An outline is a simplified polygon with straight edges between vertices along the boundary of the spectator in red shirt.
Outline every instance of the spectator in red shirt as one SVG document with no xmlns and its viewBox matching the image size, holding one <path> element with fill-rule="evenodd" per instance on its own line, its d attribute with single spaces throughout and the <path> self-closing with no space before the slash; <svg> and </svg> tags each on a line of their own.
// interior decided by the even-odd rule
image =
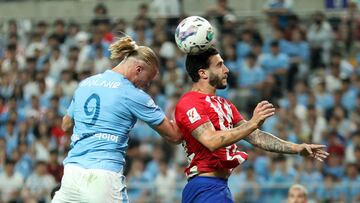
<svg viewBox="0 0 360 203">
<path fill-rule="evenodd" d="M 60 182 L 63 175 L 63 165 L 61 164 L 59 164 L 58 157 L 58 151 L 56 150 L 52 150 L 50 153 L 50 157 L 49 161 L 47 165 L 47 169 L 48 173 L 54 177 L 57 183 L 59 183 Z"/>
</svg>

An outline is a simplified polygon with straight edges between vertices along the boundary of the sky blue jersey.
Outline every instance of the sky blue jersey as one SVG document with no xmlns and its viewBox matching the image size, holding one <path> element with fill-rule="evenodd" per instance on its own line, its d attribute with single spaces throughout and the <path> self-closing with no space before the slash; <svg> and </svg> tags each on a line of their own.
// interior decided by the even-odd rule
<svg viewBox="0 0 360 203">
<path fill-rule="evenodd" d="M 75 92 L 67 113 L 74 121 L 73 134 L 71 138 L 71 148 L 66 159 L 64 161 L 64 165 L 71 163 L 80 165 L 85 168 L 101 169 L 110 170 L 116 172 L 122 171 L 125 161 L 124 157 L 128 146 L 128 134 L 138 119 L 142 120 L 151 126 L 159 125 L 164 120 L 165 116 L 162 110 L 156 105 L 151 97 L 143 91 L 137 88 L 127 79 L 122 75 L 111 70 L 108 70 L 103 73 L 89 77 L 81 82 Z"/>
</svg>

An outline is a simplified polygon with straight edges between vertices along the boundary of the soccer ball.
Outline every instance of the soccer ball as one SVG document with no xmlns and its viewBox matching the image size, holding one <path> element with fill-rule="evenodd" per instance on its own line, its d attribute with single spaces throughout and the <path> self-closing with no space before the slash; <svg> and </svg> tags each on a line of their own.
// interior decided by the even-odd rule
<svg viewBox="0 0 360 203">
<path fill-rule="evenodd" d="M 214 29 L 208 21 L 202 17 L 198 16 L 190 16 L 181 21 L 177 27 L 175 33 L 175 40 L 177 45 L 182 52 L 193 55 L 198 54 L 207 50 L 212 44 L 214 36 Z"/>
</svg>

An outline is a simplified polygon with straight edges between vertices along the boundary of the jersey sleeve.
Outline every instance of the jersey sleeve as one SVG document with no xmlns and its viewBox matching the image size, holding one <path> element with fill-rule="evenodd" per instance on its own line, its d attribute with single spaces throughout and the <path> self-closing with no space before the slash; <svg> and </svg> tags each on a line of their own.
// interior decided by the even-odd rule
<svg viewBox="0 0 360 203">
<path fill-rule="evenodd" d="M 186 101 L 182 101 L 177 104 L 175 112 L 175 116 L 176 122 L 179 126 L 184 127 L 187 131 L 191 133 L 194 130 L 199 126 L 204 123 L 210 121 L 205 108 L 204 105 L 197 101 L 192 101 L 188 100 Z"/>
<path fill-rule="evenodd" d="M 130 93 L 129 91 L 127 96 L 126 97 L 126 104 L 131 113 L 136 117 L 141 120 L 152 126 L 155 126 L 161 124 L 165 117 L 164 113 L 159 106 L 155 104 L 154 100 L 147 94 L 141 90 L 134 90 Z"/>
<path fill-rule="evenodd" d="M 233 114 L 233 123 L 234 125 L 243 120 L 244 120 L 243 116 L 242 116 L 235 106 L 235 105 L 228 101 L 230 104 L 231 109 Z"/>
</svg>

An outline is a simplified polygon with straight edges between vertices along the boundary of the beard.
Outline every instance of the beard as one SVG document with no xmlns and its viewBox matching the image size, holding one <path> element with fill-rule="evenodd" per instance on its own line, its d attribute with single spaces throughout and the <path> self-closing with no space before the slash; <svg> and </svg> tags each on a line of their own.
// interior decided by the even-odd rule
<svg viewBox="0 0 360 203">
<path fill-rule="evenodd" d="M 217 89 L 225 89 L 227 86 L 227 81 L 224 85 L 223 83 L 222 80 L 227 78 L 225 77 L 227 76 L 221 77 L 218 75 L 211 73 L 210 72 L 209 79 L 209 84 Z"/>
</svg>

